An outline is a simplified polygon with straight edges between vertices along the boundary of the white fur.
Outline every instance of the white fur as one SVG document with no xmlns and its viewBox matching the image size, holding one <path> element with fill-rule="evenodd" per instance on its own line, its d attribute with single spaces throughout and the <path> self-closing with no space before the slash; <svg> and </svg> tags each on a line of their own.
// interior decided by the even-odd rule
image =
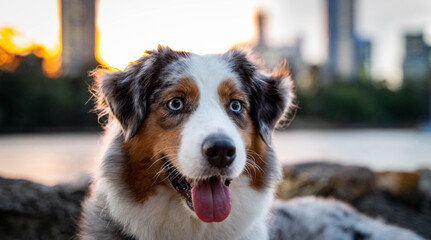
<svg viewBox="0 0 431 240">
<path fill-rule="evenodd" d="M 236 157 L 233 163 L 229 167 L 227 173 L 230 178 L 238 177 L 243 171 L 246 161 L 246 155 L 244 143 L 238 130 L 234 123 L 227 114 L 224 106 L 220 101 L 218 93 L 218 88 L 221 82 L 227 79 L 231 80 L 238 85 L 237 76 L 233 73 L 227 70 L 230 68 L 216 55 L 211 55 L 203 56 L 193 55 L 188 62 L 190 70 L 186 73 L 194 80 L 198 87 L 200 96 L 198 107 L 188 120 L 183 129 L 178 159 L 180 163 L 179 169 L 183 175 L 192 178 L 196 178 L 209 177 L 203 175 L 203 172 L 211 168 L 207 160 L 203 158 L 201 150 L 202 143 L 206 137 L 215 134 L 223 134 L 232 139 L 236 148 Z M 217 172 L 213 172 L 208 175 L 213 175 Z"/>
<path fill-rule="evenodd" d="M 268 239 L 266 220 L 266 215 L 270 206 L 271 201 L 273 194 L 271 190 L 260 192 L 256 191 L 249 187 L 249 177 L 242 176 L 233 181 L 230 187 L 232 191 L 232 210 L 227 219 L 219 223 L 205 223 L 198 219 L 194 213 L 189 210 L 187 206 L 183 206 L 184 200 L 177 195 L 173 190 L 163 186 L 158 187 L 156 195 L 151 197 L 142 204 L 132 201 L 129 195 L 125 193 L 121 187 L 108 181 L 102 176 L 95 185 L 94 191 L 98 194 L 106 194 L 107 204 L 106 209 L 115 219 L 123 224 L 127 233 L 135 235 L 139 239 L 245 239 Z"/>
</svg>

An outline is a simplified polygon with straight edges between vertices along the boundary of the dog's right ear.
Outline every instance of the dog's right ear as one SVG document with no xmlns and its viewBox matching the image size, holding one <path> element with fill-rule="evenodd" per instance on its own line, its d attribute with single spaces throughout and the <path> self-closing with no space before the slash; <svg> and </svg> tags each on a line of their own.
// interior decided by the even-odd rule
<svg viewBox="0 0 431 240">
<path fill-rule="evenodd" d="M 125 141 L 130 139 L 137 134 L 145 118 L 148 109 L 147 96 L 151 81 L 148 75 L 153 61 L 151 53 L 141 58 L 137 61 L 131 64 L 124 71 L 114 71 L 103 69 L 98 69 L 93 72 L 94 82 L 93 91 L 96 97 L 97 104 L 96 108 L 100 111 L 101 115 L 113 115 L 120 123 L 122 127 Z"/>
</svg>

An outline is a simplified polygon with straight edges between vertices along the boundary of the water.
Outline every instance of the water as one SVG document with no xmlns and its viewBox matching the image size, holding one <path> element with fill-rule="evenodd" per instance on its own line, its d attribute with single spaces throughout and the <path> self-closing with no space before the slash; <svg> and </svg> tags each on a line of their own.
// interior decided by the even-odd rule
<svg viewBox="0 0 431 240">
<path fill-rule="evenodd" d="M 322 160 L 345 164 L 366 166 L 377 171 L 389 170 L 408 171 L 412 171 L 422 168 L 427 168 L 431 169 L 431 133 L 414 130 L 374 130 L 296 130 L 275 134 L 274 139 L 274 147 L 280 160 L 284 163 L 294 163 L 318 160 Z"/>
<path fill-rule="evenodd" d="M 291 130 L 284 132 L 277 132 L 274 137 L 274 147 L 277 155 L 282 163 L 295 163 L 311 161 L 325 161 L 366 166 L 378 171 L 385 170 L 392 170 L 411 171 L 421 168 L 431 168 L 431 134 L 414 130 L 376 130 Z M 98 134 L 39 134 L 37 135 L 6 135 L 0 136 L 0 176 L 15 178 L 24 178 L 50 185 L 66 182 L 75 181 L 81 177 L 93 172 L 98 167 L 101 148 L 101 143 Z"/>
<path fill-rule="evenodd" d="M 50 185 L 66 182 L 74 181 L 86 174 L 93 172 L 98 164 L 98 155 L 100 151 L 101 145 L 98 134 L 46 134 L 44 135 L 22 135 L 0 136 L 0 176 L 15 178 L 23 178 Z"/>
</svg>

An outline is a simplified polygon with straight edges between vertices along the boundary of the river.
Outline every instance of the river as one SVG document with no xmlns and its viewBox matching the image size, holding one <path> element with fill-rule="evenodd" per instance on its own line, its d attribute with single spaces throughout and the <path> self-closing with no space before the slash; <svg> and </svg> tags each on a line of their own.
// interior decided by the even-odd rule
<svg viewBox="0 0 431 240">
<path fill-rule="evenodd" d="M 277 155 L 281 162 L 285 164 L 313 161 L 324 161 L 365 166 L 377 171 L 390 170 L 411 171 L 421 168 L 431 168 L 431 133 L 410 129 L 406 130 L 394 129 L 366 129 L 364 130 L 291 130 L 275 133 L 273 143 Z M 66 134 L 37 134 L 15 135 L 0 135 L 0 177 L 23 178 L 50 185 L 67 182 L 75 181 L 80 178 L 94 172 L 98 165 L 102 146 L 100 136 L 95 133 L 81 133 L 77 134 L 70 133 Z"/>
</svg>

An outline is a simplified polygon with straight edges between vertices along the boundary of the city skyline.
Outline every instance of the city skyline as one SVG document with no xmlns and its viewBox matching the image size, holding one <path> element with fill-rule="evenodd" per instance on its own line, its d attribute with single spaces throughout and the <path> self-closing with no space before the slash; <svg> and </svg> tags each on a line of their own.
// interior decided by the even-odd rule
<svg viewBox="0 0 431 240">
<path fill-rule="evenodd" d="M 255 39 L 256 33 L 254 28 L 253 17 L 258 8 L 263 8 L 268 14 L 268 44 L 277 46 L 293 43 L 297 37 L 302 37 L 304 41 L 302 52 L 305 60 L 314 64 L 322 64 L 326 61 L 327 45 L 325 19 L 325 0 L 284 1 L 279 0 L 267 1 L 260 0 L 244 1 L 220 1 L 216 3 L 200 2 L 193 0 L 186 1 L 181 5 L 175 5 L 173 1 L 167 0 L 150 3 L 144 3 L 136 1 L 128 1 L 121 5 L 109 0 L 100 0 L 98 10 L 99 38 L 98 51 L 103 60 L 114 67 L 121 68 L 139 57 L 145 49 L 155 48 L 158 43 L 169 45 L 176 49 L 187 50 L 200 53 L 220 52 L 225 50 L 235 43 L 245 43 Z M 361 37 L 369 38 L 373 44 L 373 65 L 372 70 L 374 78 L 386 78 L 396 82 L 400 80 L 402 73 L 401 69 L 403 57 L 403 36 L 405 32 L 424 32 L 425 36 L 431 37 L 431 20 L 428 16 L 431 12 L 431 2 L 424 0 L 413 0 L 406 4 L 401 0 L 390 0 L 391 8 L 387 9 L 388 0 L 357 0 L 357 31 Z M 0 4 L 4 7 L 0 11 L 0 26 L 11 26 L 33 41 L 44 45 L 49 49 L 55 49 L 59 44 L 59 14 L 56 0 L 35 2 L 22 0 L 8 2 L 1 0 Z M 167 16 L 172 16 L 166 21 L 161 21 Z"/>
</svg>

